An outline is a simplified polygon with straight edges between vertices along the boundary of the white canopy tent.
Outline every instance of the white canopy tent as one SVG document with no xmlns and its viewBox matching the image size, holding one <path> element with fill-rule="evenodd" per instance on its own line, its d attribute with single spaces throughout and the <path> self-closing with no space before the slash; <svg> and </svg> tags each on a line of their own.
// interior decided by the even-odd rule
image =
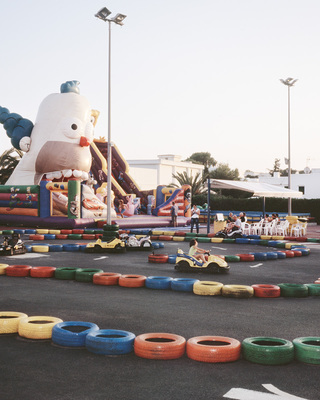
<svg viewBox="0 0 320 400">
<path fill-rule="evenodd" d="M 284 198 L 301 198 L 303 193 L 296 191 L 265 183 L 254 182 L 240 181 L 226 180 L 212 179 L 208 179 L 208 205 L 210 205 L 210 190 L 221 189 L 228 189 L 239 190 L 248 192 L 252 193 L 253 197 L 263 197 L 263 216 L 265 213 L 265 198 L 271 197 Z M 208 207 L 208 224 L 207 229 L 209 233 L 210 230 L 210 207 Z"/>
</svg>

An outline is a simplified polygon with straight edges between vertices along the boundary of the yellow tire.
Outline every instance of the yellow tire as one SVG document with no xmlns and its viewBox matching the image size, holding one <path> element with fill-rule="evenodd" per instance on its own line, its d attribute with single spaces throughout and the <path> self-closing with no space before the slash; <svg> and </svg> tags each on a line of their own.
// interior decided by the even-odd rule
<svg viewBox="0 0 320 400">
<path fill-rule="evenodd" d="M 224 239 L 222 238 L 217 237 L 213 237 L 212 239 L 211 237 L 211 242 L 214 243 L 222 243 Z"/>
<path fill-rule="evenodd" d="M 284 240 L 284 236 L 272 236 L 272 240 Z"/>
<path fill-rule="evenodd" d="M 49 252 L 49 246 L 35 245 L 36 246 L 32 246 L 32 252 L 40 253 L 44 253 Z"/>
<path fill-rule="evenodd" d="M 34 316 L 32 317 L 21 318 L 18 329 L 19 336 L 24 337 L 30 339 L 51 339 L 52 335 L 52 328 L 58 323 L 64 320 L 54 317 L 46 316 Z"/>
<path fill-rule="evenodd" d="M 163 235 L 172 236 L 174 235 L 174 232 L 172 231 L 163 231 Z"/>
<path fill-rule="evenodd" d="M 37 234 L 48 234 L 49 232 L 49 230 L 47 229 L 37 229 Z"/>
<path fill-rule="evenodd" d="M 163 231 L 158 231 L 154 230 L 153 232 L 152 230 L 152 235 L 156 236 L 159 235 L 163 235 Z"/>
<path fill-rule="evenodd" d="M 62 232 L 60 230 L 50 229 L 49 229 L 48 233 L 51 234 L 59 234 Z"/>
<path fill-rule="evenodd" d="M 271 240 L 272 236 L 270 235 L 262 235 L 260 236 L 261 240 Z"/>
<path fill-rule="evenodd" d="M 6 273 L 6 268 L 10 265 L 6 264 L 0 264 L 0 275 L 5 275 Z"/>
<path fill-rule="evenodd" d="M 244 285 L 224 285 L 222 289 L 222 296 L 229 297 L 244 298 L 248 298 L 253 297 L 254 293 L 254 289 L 250 286 Z"/>
<path fill-rule="evenodd" d="M 27 314 L 22 313 L 18 312 L 0 312 L 0 334 L 8 334 L 17 333 L 21 317 L 22 318 L 28 317 Z"/>
<path fill-rule="evenodd" d="M 194 283 L 193 290 L 194 293 L 198 295 L 220 295 L 222 290 L 223 284 L 219 282 L 209 281 L 201 281 Z"/>
<path fill-rule="evenodd" d="M 291 243 L 285 243 L 285 248 L 290 250 L 294 245 Z"/>
<path fill-rule="evenodd" d="M 182 237 L 177 236 L 173 236 L 173 241 L 177 241 L 181 242 L 185 240 L 185 237 L 181 236 Z"/>
</svg>

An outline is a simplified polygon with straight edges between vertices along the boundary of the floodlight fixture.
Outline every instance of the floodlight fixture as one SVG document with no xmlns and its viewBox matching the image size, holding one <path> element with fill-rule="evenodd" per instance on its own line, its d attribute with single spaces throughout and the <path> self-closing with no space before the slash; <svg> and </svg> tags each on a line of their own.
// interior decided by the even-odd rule
<svg viewBox="0 0 320 400">
<path fill-rule="evenodd" d="M 111 13 L 111 11 L 110 11 L 105 7 L 101 8 L 95 15 L 95 17 L 96 17 L 104 21 L 107 21 L 108 19 L 108 17 Z"/>
<path fill-rule="evenodd" d="M 115 17 L 111 18 L 111 21 L 116 23 L 117 24 L 122 26 L 123 25 L 123 21 L 126 17 L 126 15 L 118 13 Z"/>
</svg>

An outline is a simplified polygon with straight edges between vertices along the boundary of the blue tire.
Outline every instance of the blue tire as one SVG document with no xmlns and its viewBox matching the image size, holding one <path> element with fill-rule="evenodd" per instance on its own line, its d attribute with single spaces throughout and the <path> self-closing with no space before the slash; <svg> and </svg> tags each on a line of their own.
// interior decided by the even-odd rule
<svg viewBox="0 0 320 400">
<path fill-rule="evenodd" d="M 250 240 L 252 239 L 246 238 L 236 238 L 235 241 L 236 244 L 246 244 L 250 243 Z"/>
<path fill-rule="evenodd" d="M 301 252 L 302 256 L 306 256 L 310 254 L 310 249 L 306 248 L 296 247 L 292 247 L 291 250 L 299 250 Z"/>
<path fill-rule="evenodd" d="M 145 282 L 145 286 L 148 288 L 155 289 L 171 289 L 171 283 L 172 279 L 171 277 L 159 276 L 150 276 L 149 278 L 148 276 Z"/>
<path fill-rule="evenodd" d="M 257 245 L 261 244 L 260 243 L 260 239 L 254 238 L 255 239 L 250 239 L 250 244 Z"/>
<path fill-rule="evenodd" d="M 96 324 L 88 322 L 76 321 L 66 321 L 57 324 L 53 327 L 52 332 L 52 339 L 53 343 L 61 346 L 74 347 L 84 347 L 85 345 L 86 337 L 89 333 L 100 330 Z"/>
<path fill-rule="evenodd" d="M 255 261 L 263 261 L 267 260 L 267 253 L 261 252 L 253 252 L 255 253 L 250 253 L 248 254 L 253 254 L 255 258 Z"/>
<path fill-rule="evenodd" d="M 152 245 L 154 249 L 159 249 L 160 248 L 160 244 L 157 242 L 152 242 Z"/>
<path fill-rule="evenodd" d="M 278 259 L 278 253 L 276 252 L 268 252 L 266 253 L 267 255 L 267 260 L 271 260 Z"/>
<path fill-rule="evenodd" d="M 285 259 L 286 257 L 286 253 L 279 251 L 277 252 L 278 258 L 279 259 Z"/>
<path fill-rule="evenodd" d="M 171 280 L 171 289 L 177 291 L 193 292 L 193 284 L 200 281 L 198 279 L 186 278 L 176 278 Z"/>
<path fill-rule="evenodd" d="M 164 243 L 163 242 L 159 242 L 159 248 L 164 248 Z"/>
<path fill-rule="evenodd" d="M 81 247 L 77 244 L 63 244 L 63 250 L 69 252 L 79 252 L 80 248 Z"/>
<path fill-rule="evenodd" d="M 107 355 L 120 355 L 129 353 L 133 351 L 133 347 L 135 336 L 133 333 L 125 331 L 119 330 L 105 329 L 91 332 L 87 335 L 85 343 L 87 350 L 91 352 L 96 354 Z"/>
<path fill-rule="evenodd" d="M 176 254 L 172 255 L 169 255 L 168 258 L 168 263 L 173 264 L 177 263 L 176 262 Z"/>
<path fill-rule="evenodd" d="M 37 232 L 37 230 L 35 229 L 26 229 L 25 232 L 25 234 L 36 234 Z"/>
<path fill-rule="evenodd" d="M 50 244 L 49 247 L 49 252 L 62 252 L 63 250 L 63 245 L 59 244 Z"/>
<path fill-rule="evenodd" d="M 54 234 L 44 234 L 44 239 L 47 240 L 52 240 L 56 239 L 56 235 Z"/>
</svg>

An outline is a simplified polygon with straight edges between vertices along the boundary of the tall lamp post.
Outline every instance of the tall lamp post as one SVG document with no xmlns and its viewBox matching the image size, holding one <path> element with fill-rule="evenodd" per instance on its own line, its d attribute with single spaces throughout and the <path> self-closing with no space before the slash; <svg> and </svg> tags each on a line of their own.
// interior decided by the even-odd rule
<svg viewBox="0 0 320 400">
<path fill-rule="evenodd" d="M 291 189 L 291 153 L 290 132 L 290 88 L 294 86 L 298 79 L 288 78 L 286 80 L 280 79 L 281 82 L 288 87 L 288 189 Z M 292 214 L 292 200 L 290 196 L 288 199 L 288 215 L 291 216 Z"/>
<path fill-rule="evenodd" d="M 108 135 L 107 158 L 107 225 L 111 225 L 111 182 L 112 166 L 111 143 L 111 24 L 112 22 L 118 25 L 123 25 L 123 20 L 127 17 L 122 14 L 116 14 L 116 16 L 112 18 L 108 18 L 111 13 L 105 6 L 94 15 L 98 18 L 104 21 L 109 23 L 109 32 L 108 55 Z"/>
</svg>

